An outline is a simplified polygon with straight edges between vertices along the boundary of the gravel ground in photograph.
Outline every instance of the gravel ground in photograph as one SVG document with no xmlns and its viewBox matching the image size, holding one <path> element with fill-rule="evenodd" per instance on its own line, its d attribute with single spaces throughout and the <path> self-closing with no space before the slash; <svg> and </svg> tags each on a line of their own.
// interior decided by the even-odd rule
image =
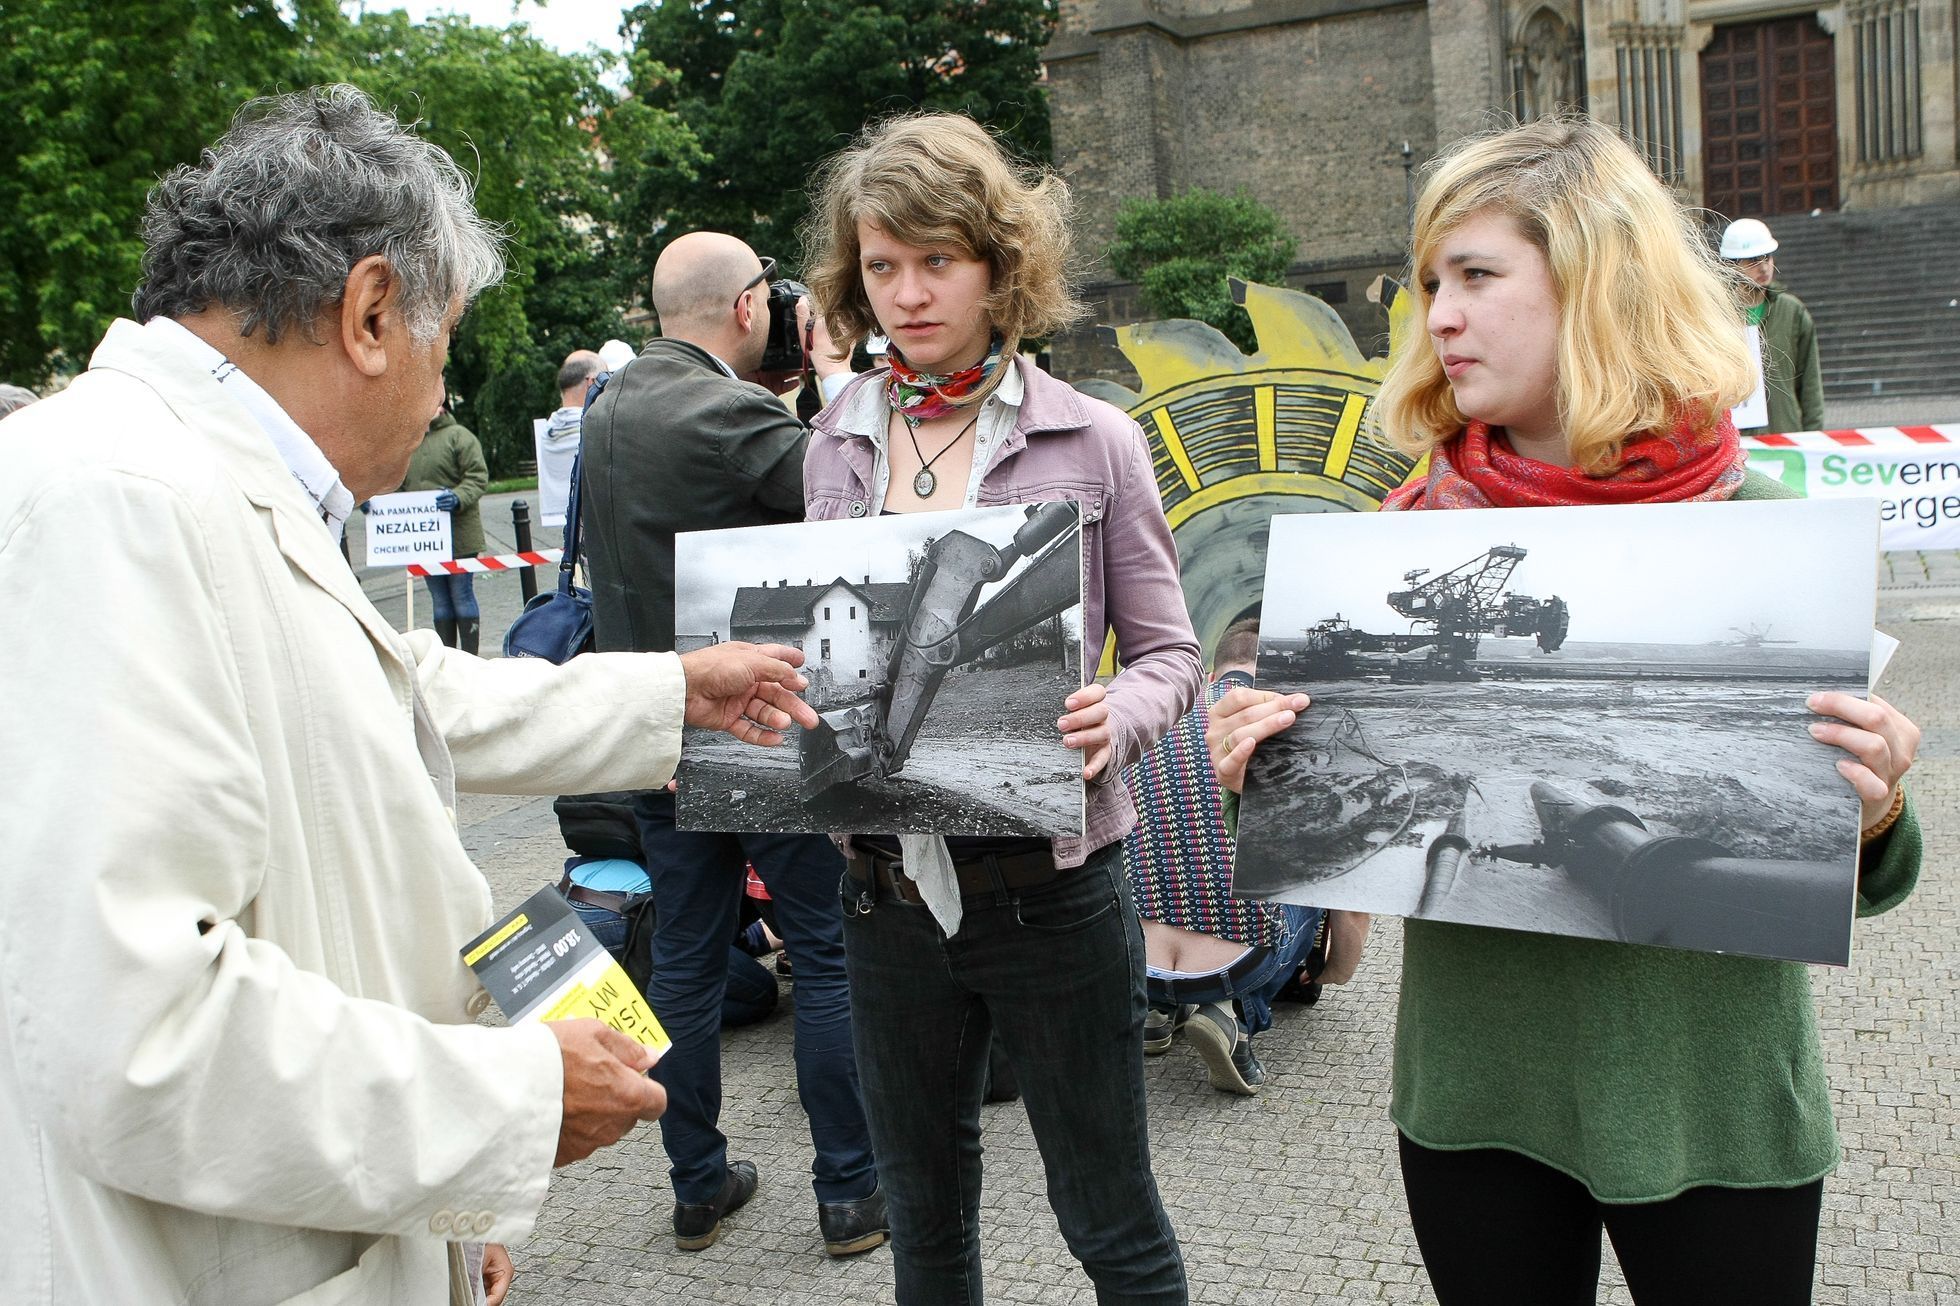
<svg viewBox="0 0 1960 1306">
<path fill-rule="evenodd" d="M 796 738 L 766 755 L 721 735 L 689 731 L 680 775 L 679 818 L 684 828 L 771 831 L 925 832 L 1046 837 L 1080 832 L 1084 816 L 1079 754 L 1062 747 L 1055 725 L 1066 696 L 1079 686 L 1075 672 L 1050 665 L 953 671 L 942 684 L 903 770 L 893 776 L 837 785 L 806 803 L 801 797 Z"/>
<path fill-rule="evenodd" d="M 1316 701 L 1300 725 L 1264 745 L 1242 824 L 1237 881 L 1242 890 L 1317 905 L 1406 915 L 1416 912 L 1426 879 L 1425 852 L 1459 812 L 1471 847 L 1532 845 L 1542 834 L 1530 793 L 1533 782 L 1547 781 L 1581 803 L 1628 808 L 1656 835 L 1686 835 L 1715 841 L 1735 856 L 1842 864 L 1848 931 L 1857 807 L 1835 770 L 1835 754 L 1809 737 L 1806 696 L 1826 684 L 1814 675 L 1800 682 L 1620 681 L 1502 682 L 1403 685 L 1352 681 L 1306 688 Z M 1476 858 L 1458 878 L 1438 918 L 1618 939 L 1609 899 L 1576 865 L 1560 872 L 1523 861 Z"/>
</svg>

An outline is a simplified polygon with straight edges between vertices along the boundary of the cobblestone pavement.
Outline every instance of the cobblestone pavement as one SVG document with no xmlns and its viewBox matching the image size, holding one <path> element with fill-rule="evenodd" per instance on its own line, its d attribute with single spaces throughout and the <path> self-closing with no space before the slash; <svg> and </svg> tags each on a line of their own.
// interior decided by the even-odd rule
<svg viewBox="0 0 1960 1306">
<path fill-rule="evenodd" d="M 1905 641 L 1881 688 L 1927 729 L 1914 789 L 1929 840 L 1920 891 L 1899 911 L 1859 925 L 1852 967 L 1814 974 L 1845 1159 L 1827 1184 L 1816 1301 L 1832 1306 L 1960 1303 L 1960 998 L 1955 942 L 1960 935 L 1960 695 L 1960 554 L 1894 555 L 1883 572 L 1879 624 Z M 1182 1046 L 1147 1064 L 1156 1172 L 1189 1265 L 1193 1301 L 1224 1304 L 1432 1300 L 1404 1213 L 1386 1104 L 1401 930 L 1381 920 L 1362 974 L 1314 1008 L 1285 1007 L 1259 1045 L 1269 1078 L 1259 1098 L 1230 1098 L 1210 1090 L 1197 1055 Z M 807 1176 L 811 1154 L 793 1084 L 789 1015 L 726 1036 L 724 1125 L 734 1155 L 758 1160 L 763 1187 L 710 1250 L 688 1256 L 672 1250 L 664 1159 L 654 1127 L 557 1176 L 533 1240 L 517 1249 L 516 1303 L 869 1303 L 892 1299 L 889 1252 L 837 1262 L 823 1256 Z M 1094 1294 L 1056 1234 L 1024 1112 L 1009 1104 L 985 1108 L 986 1190 L 983 1214 L 988 1300 L 1003 1303 L 1091 1303 Z M 546 800 L 466 798 L 464 837 L 506 907 L 556 873 L 562 851 Z M 1602 1302 L 1629 1302 L 1609 1257 Z"/>
</svg>

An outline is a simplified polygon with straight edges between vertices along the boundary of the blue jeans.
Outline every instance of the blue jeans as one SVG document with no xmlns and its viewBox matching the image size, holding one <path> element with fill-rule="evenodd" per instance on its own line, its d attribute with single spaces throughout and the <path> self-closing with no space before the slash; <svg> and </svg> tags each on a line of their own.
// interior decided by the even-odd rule
<svg viewBox="0 0 1960 1306">
<path fill-rule="evenodd" d="M 433 621 L 468 620 L 480 619 L 480 608 L 474 593 L 474 575 L 470 573 L 431 575 L 425 578 L 430 596 Z"/>
<path fill-rule="evenodd" d="M 853 1054 L 852 1022 L 845 971 L 841 913 L 835 889 L 844 863 L 830 840 L 818 835 L 688 833 L 675 828 L 673 794 L 653 790 L 635 796 L 634 807 L 655 906 L 654 955 L 657 959 L 646 998 L 674 1042 L 653 1071 L 669 1097 L 660 1125 L 677 1202 L 701 1205 L 715 1198 L 726 1176 L 727 1140 L 717 1127 L 722 1093 L 719 1037 L 730 950 L 745 884 L 745 862 L 753 862 L 773 900 L 778 930 L 794 970 L 794 1038 L 797 1085 L 814 1144 L 813 1189 L 822 1204 L 868 1197 L 878 1183 Z"/>
<path fill-rule="evenodd" d="M 1144 947 L 1118 845 L 1109 845 L 1072 874 L 1033 889 L 966 896 L 962 925 L 949 940 L 927 909 L 885 895 L 866 913 L 846 916 L 845 932 L 860 1071 L 889 1209 L 898 1302 L 903 1306 L 955 1306 L 983 1301 L 979 1222 L 982 1173 L 979 1119 L 991 1037 L 997 1037 L 1016 1075 L 1046 1172 L 1048 1199 L 1069 1247 L 1095 1284 L 1098 1302 L 1180 1306 L 1188 1300 L 1181 1254 L 1151 1172 L 1143 1075 Z M 847 911 L 858 903 L 855 880 L 843 885 Z"/>
<path fill-rule="evenodd" d="M 722 1028 L 731 1028 L 759 1022 L 773 1012 L 778 1004 L 779 994 L 776 979 L 762 963 L 731 945 L 728 949 L 726 987 L 721 1010 Z M 584 903 L 568 903 L 592 933 L 593 938 L 623 964 L 627 930 L 626 917 L 608 909 Z"/>
<path fill-rule="evenodd" d="M 1248 1034 L 1255 1035 L 1272 1027 L 1271 1002 L 1306 960 L 1321 925 L 1322 909 L 1274 903 L 1284 922 L 1282 932 L 1273 944 L 1261 947 L 1250 968 L 1235 976 L 1223 971 L 1201 976 L 1181 977 L 1173 981 L 1150 974 L 1147 983 L 1152 1005 L 1167 1006 L 1183 1003 L 1223 1002 L 1238 999 Z"/>
</svg>

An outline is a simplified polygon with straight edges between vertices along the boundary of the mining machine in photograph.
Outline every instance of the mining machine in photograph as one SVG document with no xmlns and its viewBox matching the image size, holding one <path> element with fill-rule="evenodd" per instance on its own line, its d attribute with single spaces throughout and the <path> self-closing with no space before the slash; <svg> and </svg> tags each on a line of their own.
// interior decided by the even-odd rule
<svg viewBox="0 0 1960 1306">
<path fill-rule="evenodd" d="M 1539 649 L 1549 654 L 1562 647 L 1570 627 L 1568 603 L 1556 596 L 1543 600 L 1504 591 L 1527 550 L 1515 545 L 1499 545 L 1439 576 L 1426 569 L 1413 569 L 1402 578 L 1409 588 L 1392 591 L 1385 598 L 1391 608 L 1411 620 L 1415 629 L 1405 634 L 1377 634 L 1358 629 L 1337 614 L 1306 630 L 1306 650 L 1274 668 L 1289 676 L 1344 678 L 1370 668 L 1386 668 L 1392 679 L 1422 681 L 1477 680 L 1474 661 L 1483 635 L 1533 637 Z"/>
</svg>

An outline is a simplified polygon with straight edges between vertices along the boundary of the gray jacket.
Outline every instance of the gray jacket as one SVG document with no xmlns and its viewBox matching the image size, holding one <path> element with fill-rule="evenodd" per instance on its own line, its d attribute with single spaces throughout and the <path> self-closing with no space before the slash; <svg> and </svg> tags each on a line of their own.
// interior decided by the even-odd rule
<svg viewBox="0 0 1960 1306">
<path fill-rule="evenodd" d="M 669 651 L 675 643 L 674 538 L 677 532 L 802 521 L 802 467 L 808 431 L 767 389 L 731 377 L 708 351 L 688 342 L 665 338 L 652 341 L 614 377 L 584 415 L 581 451 L 581 529 L 593 599 L 596 647 L 600 651 Z"/>
</svg>

